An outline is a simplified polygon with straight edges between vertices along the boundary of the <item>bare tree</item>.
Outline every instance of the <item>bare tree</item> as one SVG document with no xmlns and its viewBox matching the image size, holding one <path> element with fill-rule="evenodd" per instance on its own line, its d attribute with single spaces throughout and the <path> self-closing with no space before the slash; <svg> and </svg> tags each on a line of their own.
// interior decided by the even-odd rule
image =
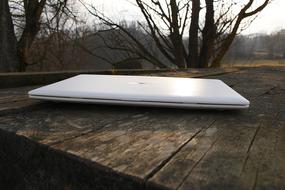
<svg viewBox="0 0 285 190">
<path fill-rule="evenodd" d="M 1 26 L 7 31 L 9 31 L 9 36 L 1 35 L 0 38 L 4 41 L 8 39 L 12 42 L 18 39 L 16 42 L 16 50 L 14 46 L 9 49 L 11 57 L 13 54 L 13 58 L 9 58 L 15 60 L 8 63 L 1 59 L 0 63 L 1 67 L 6 67 L 2 65 L 10 65 L 9 69 L 1 70 L 4 71 L 25 71 L 27 66 L 29 65 L 28 60 L 29 51 L 38 33 L 41 29 L 43 19 L 42 18 L 42 14 L 44 9 L 51 7 L 56 8 L 57 11 L 54 13 L 54 17 L 52 19 L 64 11 L 69 12 L 67 6 L 67 0 L 58 0 L 54 1 L 50 0 L 22 0 L 18 1 L 14 0 L 9 1 L 5 0 L 1 2 L 1 9 L 3 8 L 3 12 L 1 11 L 1 18 L 3 18 L 1 21 Z"/>
<path fill-rule="evenodd" d="M 259 6 L 256 5 L 254 0 L 249 0 L 245 3 L 240 5 L 240 11 L 235 15 L 233 9 L 237 3 L 232 1 L 230 2 L 223 0 L 205 0 L 201 2 L 197 0 L 151 0 L 147 1 L 141 0 L 136 0 L 136 4 L 144 17 L 146 24 L 138 22 L 142 30 L 152 38 L 156 47 L 159 51 L 170 64 L 166 66 L 175 65 L 179 68 L 192 67 L 220 67 L 221 61 L 230 47 L 235 37 L 241 29 L 241 25 L 245 19 L 248 23 L 248 18 L 254 16 L 266 7 L 270 0 L 263 0 Z M 137 54 L 143 54 L 152 62 L 159 63 L 160 66 L 165 65 L 162 61 L 155 59 L 151 52 L 140 43 L 136 41 L 137 39 L 121 26 L 105 16 L 104 14 L 100 14 L 93 6 L 90 13 L 100 20 L 104 24 L 113 29 L 119 29 L 129 37 L 128 42 L 132 43 L 132 49 L 124 48 L 125 51 L 133 51 L 134 43 L 137 47 Z M 188 52 L 183 39 L 185 30 L 189 30 Z M 204 18 L 200 10 L 205 8 Z M 219 9 L 218 5 L 221 5 Z"/>
<path fill-rule="evenodd" d="M 17 58 L 17 43 L 13 27 L 12 19 L 8 3 L 8 0 L 1 0 L 0 3 L 0 71 L 4 72 L 15 71 L 16 71 L 19 64 L 19 60 Z"/>
<path fill-rule="evenodd" d="M 189 17 L 188 18 L 190 7 L 190 0 L 184 1 L 179 2 L 175 0 L 171 0 L 164 4 L 157 0 L 152 0 L 150 5 L 144 1 L 140 0 L 135 0 L 138 6 L 143 14 L 148 26 L 149 34 L 153 39 L 157 47 L 163 55 L 167 58 L 169 62 L 175 65 L 180 68 L 186 68 L 186 60 L 188 60 L 187 52 L 183 43 L 183 36 Z M 160 18 L 164 25 L 165 29 L 161 27 L 156 17 Z"/>
<path fill-rule="evenodd" d="M 107 48 L 113 50 L 117 51 L 124 52 L 130 56 L 126 59 L 143 59 L 153 63 L 156 67 L 163 68 L 167 67 L 167 64 L 160 60 L 156 54 L 152 52 L 150 48 L 144 44 L 145 39 L 139 39 L 141 38 L 131 31 L 134 30 L 129 30 L 128 25 L 124 22 L 116 23 L 99 11 L 93 6 L 88 6 L 82 2 L 82 4 L 89 12 L 93 16 L 100 20 L 101 24 L 97 25 L 104 25 L 100 29 L 96 31 L 96 35 L 100 36 L 104 43 Z M 143 23 L 138 23 L 142 30 L 148 34 L 149 34 L 155 31 L 150 31 L 145 28 Z M 106 33 L 112 33 L 111 41 L 103 35 Z M 164 56 L 169 57 L 165 49 L 161 47 L 159 50 L 165 52 Z M 162 44 L 158 41 L 154 40 L 157 48 Z M 117 47 L 116 44 L 121 44 Z M 154 38 L 157 39 L 159 38 Z"/>
<path fill-rule="evenodd" d="M 211 67 L 220 67 L 221 63 L 222 60 L 225 55 L 229 49 L 235 38 L 239 30 L 241 24 L 243 20 L 255 15 L 261 11 L 267 6 L 270 1 L 271 0 L 263 0 L 263 3 L 258 6 L 252 10 L 252 6 L 254 2 L 254 0 L 248 0 L 248 2 L 246 3 L 235 17 L 229 21 L 226 22 L 226 26 L 227 24 L 233 28 L 227 33 L 223 39 L 222 43 L 219 45 L 219 49 L 216 54 L 211 65 Z"/>
</svg>

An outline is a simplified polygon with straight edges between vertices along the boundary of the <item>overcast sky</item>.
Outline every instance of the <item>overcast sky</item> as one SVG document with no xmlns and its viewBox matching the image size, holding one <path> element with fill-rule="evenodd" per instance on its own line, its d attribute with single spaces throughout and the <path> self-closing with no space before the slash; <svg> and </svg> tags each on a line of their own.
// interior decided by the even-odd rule
<svg viewBox="0 0 285 190">
<path fill-rule="evenodd" d="M 266 7 L 259 15 L 258 17 L 247 30 L 246 33 L 253 33 L 264 32 L 269 33 L 277 30 L 284 29 L 285 29 L 285 0 L 273 0 L 273 2 Z"/>
<path fill-rule="evenodd" d="M 257 18 L 251 25 L 248 29 L 243 32 L 244 34 L 259 33 L 270 33 L 277 30 L 285 29 L 285 0 L 273 0 L 273 2 L 261 12 Z M 94 1 L 90 0 L 85 0 L 93 3 L 94 4 L 107 15 L 113 18 L 123 19 L 130 20 L 143 19 L 139 11 L 131 2 L 134 2 L 134 0 L 98 0 Z M 256 2 L 263 2 L 260 0 L 256 0 Z"/>
</svg>

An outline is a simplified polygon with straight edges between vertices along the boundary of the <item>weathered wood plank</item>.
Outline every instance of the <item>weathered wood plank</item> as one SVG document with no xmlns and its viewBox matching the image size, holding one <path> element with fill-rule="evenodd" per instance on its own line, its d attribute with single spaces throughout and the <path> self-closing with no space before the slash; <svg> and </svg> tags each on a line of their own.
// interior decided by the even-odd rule
<svg viewBox="0 0 285 190">
<path fill-rule="evenodd" d="M 284 189 L 285 185 L 285 149 L 284 145 L 285 141 L 285 123 L 277 121 L 264 121 L 261 125 L 252 145 L 249 150 L 242 169 L 240 176 L 241 181 L 245 184 L 246 187 L 250 187 L 252 189 Z"/>
<path fill-rule="evenodd" d="M 27 91 L 34 87 L 23 87 L 21 88 L 16 88 L 4 89 L 0 89 L 0 115 L 2 115 L 15 112 L 19 112 L 25 110 L 26 108 L 30 108 L 39 104 L 39 101 L 33 100 L 31 100 L 28 98 Z"/>
<path fill-rule="evenodd" d="M 0 105 L 10 103 L 22 101 L 28 100 L 28 96 L 26 95 L 11 95 L 7 96 L 0 96 Z"/>
<path fill-rule="evenodd" d="M 85 134 L 93 130 L 99 130 L 104 127 L 106 128 L 119 125 L 127 122 L 131 114 L 144 113 L 143 111 L 139 112 L 134 108 L 129 108 L 123 107 L 122 109 L 119 107 L 76 104 L 48 103 L 43 103 L 39 109 L 6 115 L 1 117 L 0 122 L 1 129 L 2 128 L 12 131 L 18 134 L 33 138 L 46 144 L 52 144 Z"/>
<path fill-rule="evenodd" d="M 179 189 L 187 189 L 191 188 L 196 189 L 207 189 L 211 188 L 222 189 L 242 189 L 247 188 L 239 181 L 239 175 L 241 171 L 248 147 L 251 145 L 252 139 L 255 135 L 256 129 L 251 127 L 250 128 L 241 126 L 237 124 L 230 126 L 226 125 L 223 129 L 222 127 L 223 132 L 219 140 L 215 144 L 207 153 L 203 158 L 191 171 L 179 187 Z"/>
<path fill-rule="evenodd" d="M 229 115 L 225 115 L 221 121 L 218 120 L 213 126 L 202 132 L 193 139 L 171 160 L 155 176 L 149 180 L 149 186 L 154 185 L 174 189 L 178 188 L 183 189 L 206 189 L 213 188 L 224 189 L 233 188 L 237 189 L 250 187 L 249 183 L 240 179 L 241 168 L 244 166 L 244 161 L 247 157 L 248 148 L 254 143 L 254 138 L 258 131 L 261 124 L 265 121 L 272 121 L 284 110 L 284 106 L 277 105 L 282 99 L 282 97 L 273 97 L 274 94 L 283 94 L 278 91 L 269 96 L 272 89 L 283 88 L 272 86 L 277 84 L 282 86 L 281 81 L 272 83 L 272 81 L 260 82 L 260 78 L 256 79 L 252 77 L 251 82 L 241 81 L 237 82 L 233 87 L 239 91 L 243 89 L 243 92 L 252 102 L 249 110 L 241 114 Z M 234 84 L 235 78 L 240 77 L 238 72 L 230 75 L 229 82 L 226 74 L 222 77 L 224 81 Z M 207 136 L 207 131 L 215 131 L 215 135 Z M 271 102 L 273 98 L 278 101 Z M 256 85 L 258 90 L 253 90 Z M 250 73 L 244 73 L 245 76 Z"/>
<path fill-rule="evenodd" d="M 222 177 L 215 174 L 219 168 L 220 172 L 226 173 L 233 172 L 234 169 L 239 168 L 242 163 L 241 161 L 237 166 L 238 160 L 242 161 L 244 156 L 242 152 L 246 150 L 255 131 L 257 126 L 256 121 L 237 122 L 233 120 L 229 120 L 225 121 L 221 120 L 216 122 L 212 126 L 205 130 L 199 135 L 190 141 L 185 148 L 180 151 L 175 158 L 174 158 L 151 179 L 150 182 L 175 189 L 179 187 L 187 189 L 191 188 L 195 189 L 203 188 L 199 186 L 203 184 L 209 187 L 214 184 L 205 184 L 215 177 Z M 222 183 L 222 181 L 216 179 L 217 183 Z"/>
<path fill-rule="evenodd" d="M 202 118 L 196 114 L 180 115 L 180 119 L 175 119 L 178 115 L 174 113 L 165 115 L 167 113 L 161 114 L 157 113 L 156 117 L 148 119 L 144 121 L 133 119 L 135 120 L 130 119 L 129 123 L 99 132 L 93 132 L 87 135 L 58 144 L 52 147 L 54 148 L 66 151 L 112 168 L 118 171 L 126 173 L 126 174 L 144 178 L 148 175 L 152 175 L 152 172 L 171 156 L 182 146 L 198 133 L 204 127 L 208 126 L 213 121 L 213 117 L 206 118 L 202 116 Z"/>
</svg>

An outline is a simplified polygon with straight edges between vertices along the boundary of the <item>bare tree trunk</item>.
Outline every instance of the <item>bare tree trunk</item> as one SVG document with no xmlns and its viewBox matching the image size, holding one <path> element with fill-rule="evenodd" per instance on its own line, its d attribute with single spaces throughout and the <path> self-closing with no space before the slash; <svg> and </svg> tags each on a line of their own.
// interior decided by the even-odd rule
<svg viewBox="0 0 285 190">
<path fill-rule="evenodd" d="M 214 60 L 213 61 L 211 65 L 211 67 L 216 68 L 214 67 L 219 67 L 221 66 L 221 62 L 223 58 L 227 52 L 231 45 L 234 40 L 234 39 L 236 35 L 237 34 L 233 33 L 231 35 L 230 33 L 227 39 L 223 44 Z"/>
<path fill-rule="evenodd" d="M 192 7 L 191 22 L 189 32 L 188 54 L 188 60 L 187 67 L 198 67 L 198 60 L 199 46 L 198 41 L 199 23 L 200 4 L 200 0 L 192 0 Z"/>
<path fill-rule="evenodd" d="M 9 8 L 8 0 L 1 0 L 0 3 L 0 72 L 12 72 L 18 70 L 19 65 L 19 61 L 17 56 L 16 43 L 16 39 L 13 26 L 11 14 Z"/>
<path fill-rule="evenodd" d="M 22 35 L 20 40 L 17 45 L 17 51 L 20 62 L 20 64 L 19 71 L 21 72 L 25 71 L 28 64 L 28 60 L 27 62 L 28 57 L 28 53 L 33 41 L 36 34 L 32 34 L 31 31 L 27 30 L 24 30 L 23 35 Z"/>
<path fill-rule="evenodd" d="M 199 67 L 208 67 L 209 61 L 209 60 L 214 52 L 214 46 L 216 31 L 216 29 L 214 17 L 214 0 L 205 0 L 206 6 L 205 25 L 202 32 L 202 36 L 203 40 L 200 54 L 199 61 Z"/>
<path fill-rule="evenodd" d="M 44 7 L 46 3 L 46 0 L 40 0 L 39 2 L 37 1 L 24 1 L 24 5 L 25 13 L 26 24 L 22 34 L 18 43 L 17 44 L 17 49 L 18 55 L 20 62 L 20 66 L 19 71 L 25 71 L 28 64 L 27 61 L 28 56 L 28 52 L 36 36 L 40 29 L 40 18 Z"/>
<path fill-rule="evenodd" d="M 175 63 L 178 67 L 179 68 L 185 68 L 184 53 L 184 49 L 182 41 L 182 37 L 179 30 L 179 21 L 178 17 L 179 11 L 178 6 L 176 0 L 170 0 L 171 13 L 172 21 L 171 25 L 172 31 L 170 35 L 171 40 L 174 48 L 175 62 Z"/>
</svg>

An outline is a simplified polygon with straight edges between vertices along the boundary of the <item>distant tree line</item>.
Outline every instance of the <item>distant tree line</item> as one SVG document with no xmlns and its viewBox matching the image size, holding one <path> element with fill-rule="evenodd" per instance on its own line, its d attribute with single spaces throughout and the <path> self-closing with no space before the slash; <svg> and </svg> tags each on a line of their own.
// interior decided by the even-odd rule
<svg viewBox="0 0 285 190">
<path fill-rule="evenodd" d="M 69 70 L 90 69 L 90 68 L 102 70 L 109 69 L 138 69 L 147 68 L 149 69 L 157 67 L 152 62 L 144 59 L 137 58 L 127 51 L 124 51 L 124 47 L 129 45 L 124 41 L 124 37 L 118 37 L 118 31 L 107 31 L 102 28 L 88 27 L 82 26 L 84 27 L 78 27 L 72 31 L 68 30 L 55 33 L 44 38 L 37 39 L 33 45 L 29 60 L 30 63 L 38 63 L 29 66 L 28 70 L 52 71 L 53 70 Z M 285 59 L 285 36 L 284 29 L 270 34 L 262 34 L 238 35 L 224 58 L 223 63 L 230 63 L 243 61 L 260 60 Z M 124 27 L 135 36 L 137 40 L 156 56 L 157 59 L 164 60 L 166 64 L 167 61 L 157 48 L 154 41 L 146 34 L 142 32 L 136 22 L 131 23 L 121 22 Z M 186 44 L 189 38 L 185 37 L 183 42 Z M 169 63 L 169 67 L 174 66 Z"/>
<path fill-rule="evenodd" d="M 237 36 L 232 46 L 226 56 L 225 59 L 234 59 L 238 60 L 251 59 L 285 59 L 285 31 L 284 29 L 282 30 L 273 32 L 272 34 L 259 34 L 245 35 L 241 35 Z"/>
</svg>

